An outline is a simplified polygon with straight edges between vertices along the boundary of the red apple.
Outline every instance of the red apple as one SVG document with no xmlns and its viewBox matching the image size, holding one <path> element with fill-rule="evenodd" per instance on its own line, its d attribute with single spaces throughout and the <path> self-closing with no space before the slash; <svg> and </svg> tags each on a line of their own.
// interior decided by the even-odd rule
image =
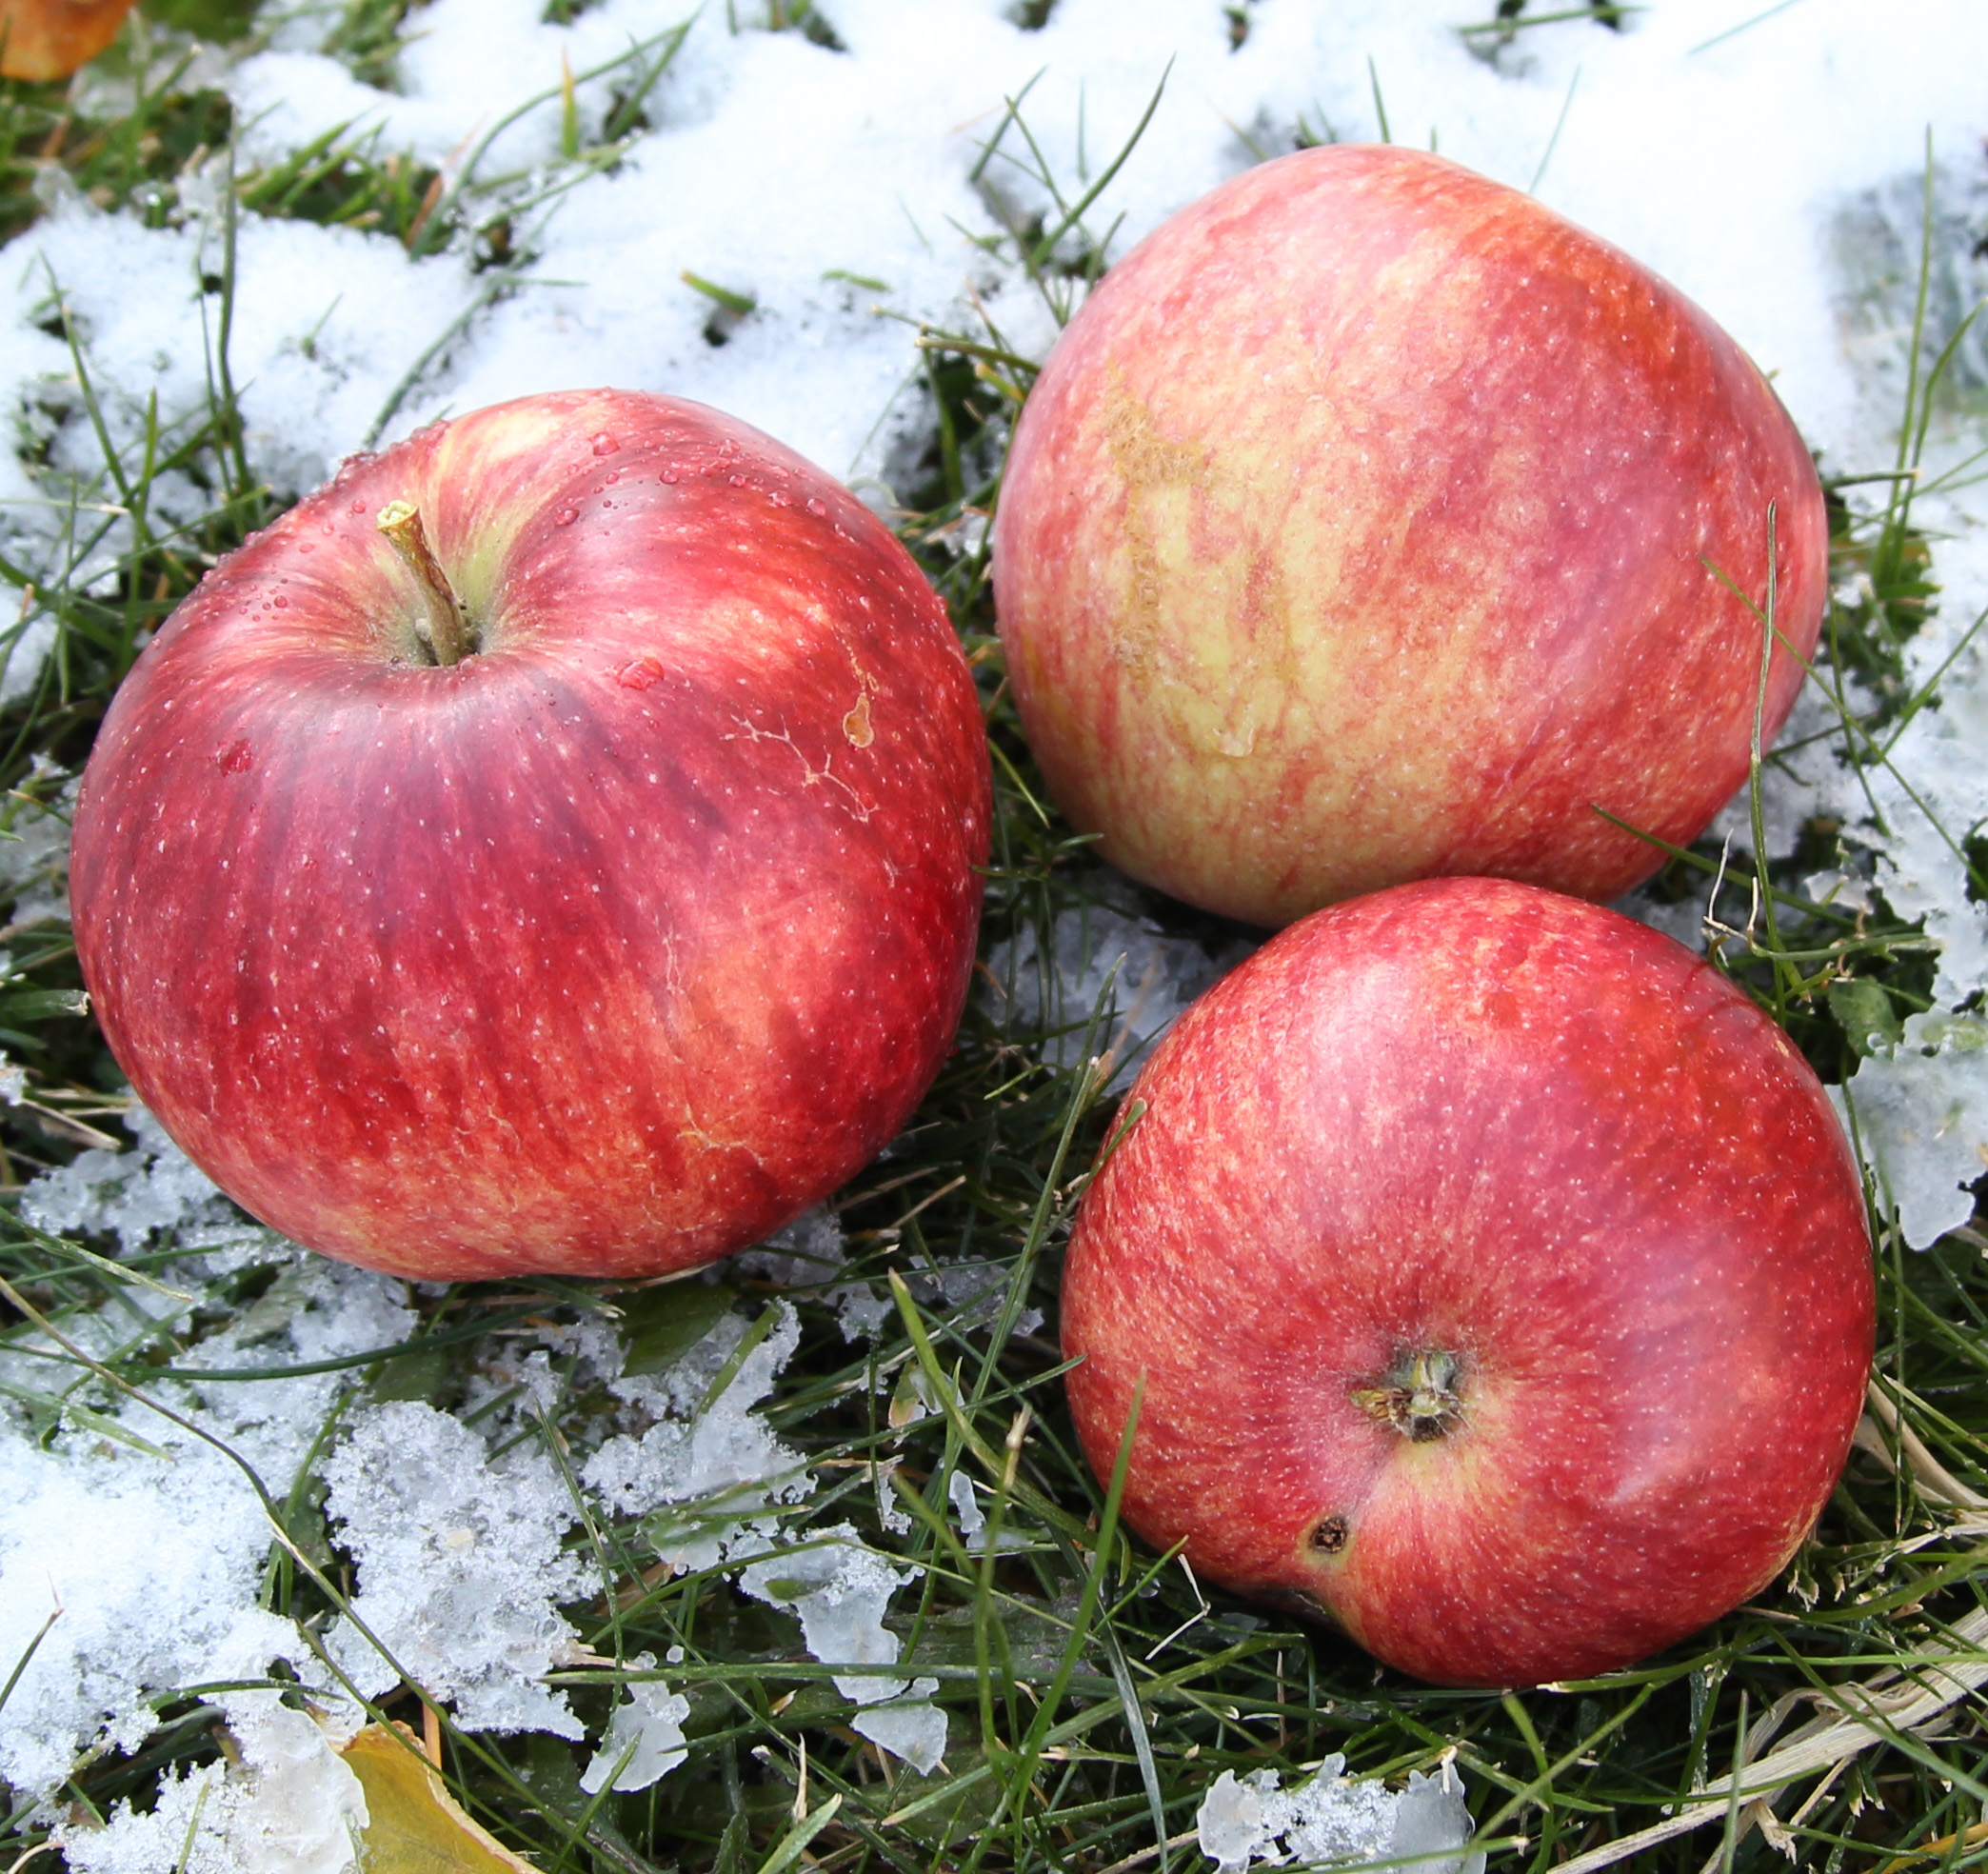
<svg viewBox="0 0 1988 1874">
<path fill-rule="evenodd" d="M 114 700 L 86 773 L 75 827 L 71 891 L 79 953 L 106 1036 L 137 1092 L 196 1162 L 254 1215 L 326 1253 L 409 1276 L 626 1275 L 686 1268 L 751 1241 L 835 1188 L 901 1129 L 950 1047 L 973 957 L 991 788 L 978 698 L 944 608 L 892 535 L 848 491 L 765 435 L 705 408 L 661 396 L 606 391 L 528 397 L 427 429 L 381 458 L 364 457 L 212 571 L 147 649 Z"/>
<path fill-rule="evenodd" d="M 1024 726 L 1056 799 L 1117 866 L 1198 906 L 1273 926 L 1346 896 L 1421 876 L 1494 873 L 1606 899 L 1652 872 L 1662 854 L 1596 814 L 1596 806 L 1674 844 L 1693 840 L 1745 777 L 1764 647 L 1761 624 L 1723 580 L 1764 602 L 1770 508 L 1776 512 L 1779 629 L 1804 654 L 1814 647 L 1825 596 L 1828 528 L 1812 459 L 1762 375 L 1705 314 L 1630 258 L 1521 194 L 1429 154 L 1342 145 L 1307 150 L 1248 170 L 1166 223 L 1110 272 L 1056 345 L 1020 419 L 1001 494 L 993 560 L 1001 629 Z M 1774 655 L 1764 718 L 1770 736 L 1792 705 L 1802 672 L 1784 648 Z"/>
<path fill-rule="evenodd" d="M 1156 1547 L 1179 1544 L 1201 1577 L 1331 1620 L 1383 1661 L 1439 1684 L 1508 1687 L 1619 1668 L 1694 1631 L 1764 1586 L 1790 1558 L 1830 1495 L 1861 1408 L 1874 1335 L 1874 1286 L 1859 1175 L 1822 1087 L 1783 1033 L 1700 957 L 1619 914 L 1521 884 L 1461 879 L 1408 885 L 1320 912 L 1279 936 L 1192 1007 L 1127 1095 L 1146 1110 L 1085 1193 L 1064 1275 L 1063 1329 L 1072 1412 L 1092 1465 L 1108 1476 L 1142 1384 L 1123 1513 Z"/>
</svg>

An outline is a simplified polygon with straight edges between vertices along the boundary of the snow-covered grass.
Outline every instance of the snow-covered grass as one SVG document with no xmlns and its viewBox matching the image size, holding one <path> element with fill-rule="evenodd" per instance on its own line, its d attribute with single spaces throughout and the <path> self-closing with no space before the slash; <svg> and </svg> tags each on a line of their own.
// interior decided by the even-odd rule
<svg viewBox="0 0 1988 1874">
<path fill-rule="evenodd" d="M 369 1714 L 426 1727 L 468 1813 L 547 1868 L 1240 1868 L 1283 1855 L 1458 1856 L 1461 1800 L 1501 1864 L 1877 1865 L 1915 1847 L 1951 1867 L 1983 1852 L 1977 1685 L 1988 1678 L 1988 1269 L 1970 1186 L 1988 1163 L 1988 678 L 1971 637 L 1988 597 L 1988 530 L 1976 519 L 1988 438 L 1988 25 L 1975 4 L 1657 0 L 1645 10 L 1439 0 L 162 0 L 71 87 L 0 89 L 1 739 L 12 840 L 0 844 L 0 1864 L 123 1873 L 348 1867 L 363 1798 L 333 1744 Z M 1840 1087 L 1872 1169 L 1885 1322 L 1871 1415 L 1842 1490 L 1786 1580 L 1698 1641 L 1627 1673 L 1504 1698 L 1416 1687 L 1329 1638 L 1218 1595 L 1115 1533 L 1115 1505 L 1080 1462 L 1059 1398 L 1054 1266 L 1078 1189 L 1140 1047 L 1255 940 L 1107 874 L 1047 805 L 1001 689 L 984 544 L 1007 427 L 1060 321 L 1128 241 L 1223 176 L 1299 142 L 1382 134 L 1440 146 L 1618 239 L 1692 291 L 1773 371 L 1839 502 L 1837 601 L 1816 682 L 1755 791 L 1634 901 L 1639 913 L 1715 950 Z M 604 382 L 683 392 L 736 410 L 847 477 L 896 522 L 951 604 L 987 696 L 1001 802 L 980 987 L 945 1078 L 890 1154 L 778 1240 L 686 1283 L 415 1288 L 318 1261 L 242 1218 L 129 1101 L 78 1000 L 62 892 L 68 805 L 101 708 L 146 635 L 214 559 L 353 449 L 445 412 L 554 385 Z M 1756 1804 L 1721 1778 L 1764 1759 L 1782 1793 Z"/>
</svg>

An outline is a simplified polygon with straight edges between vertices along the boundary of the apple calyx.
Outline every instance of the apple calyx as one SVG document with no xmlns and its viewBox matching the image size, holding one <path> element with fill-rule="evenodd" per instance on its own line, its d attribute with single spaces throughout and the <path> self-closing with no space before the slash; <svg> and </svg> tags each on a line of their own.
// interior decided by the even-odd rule
<svg viewBox="0 0 1988 1874">
<path fill-rule="evenodd" d="M 424 602 L 424 613 L 414 621 L 415 639 L 437 666 L 452 667 L 479 648 L 477 633 L 473 630 L 461 602 L 429 547 L 417 506 L 402 498 L 383 507 L 375 523 L 414 574 Z"/>
<path fill-rule="evenodd" d="M 1464 1417 L 1460 1392 L 1461 1364 L 1454 1353 L 1432 1349 L 1403 1349 L 1398 1354 L 1380 1386 L 1353 1389 L 1352 1400 L 1377 1422 L 1389 1425 L 1415 1443 L 1432 1443 L 1449 1434 L 1463 1423 Z"/>
</svg>

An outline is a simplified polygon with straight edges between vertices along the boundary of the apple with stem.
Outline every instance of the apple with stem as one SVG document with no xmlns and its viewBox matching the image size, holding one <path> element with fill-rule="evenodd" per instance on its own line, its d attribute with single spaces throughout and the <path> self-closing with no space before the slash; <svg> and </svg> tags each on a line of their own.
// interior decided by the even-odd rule
<svg viewBox="0 0 1988 1874">
<path fill-rule="evenodd" d="M 1156 1547 L 1181 1545 L 1198 1576 L 1335 1623 L 1384 1662 L 1437 1684 L 1510 1687 L 1614 1670 L 1686 1636 L 1761 1589 L 1790 1559 L 1829 1498 L 1861 1409 L 1874 1338 L 1874 1279 L 1859 1174 L 1824 1090 L 1783 1032 L 1701 957 L 1618 913 L 1519 883 L 1472 879 L 1415 883 L 1332 907 L 1291 927 L 1201 999 L 1162 1044 L 1127 1095 L 1129 1131 L 1084 1193 L 1064 1269 L 1062 1327 L 1073 1415 L 1090 1463 L 1108 1477 L 1138 1398 L 1123 1515 Z"/>
<path fill-rule="evenodd" d="M 652 1274 L 695 1266 L 758 1238 L 837 1187 L 901 1129 L 949 1051 L 972 966 L 992 795 L 980 703 L 945 609 L 896 539 L 852 494 L 771 439 L 710 409 L 666 397 L 610 390 L 537 396 L 456 418 L 343 472 L 216 568 L 147 648 L 114 699 L 83 779 L 70 886 L 80 961 L 108 1041 L 137 1092 L 194 1160 L 254 1216 L 326 1253 L 413 1278 Z"/>
<path fill-rule="evenodd" d="M 1625 254 L 1520 193 L 1435 156 L 1397 148 L 1329 146 L 1253 168 L 1165 223 L 1107 274 L 1055 346 L 1018 421 L 993 536 L 1000 630 L 1024 728 L 1054 796 L 1110 862 L 1201 907 L 1275 927 L 1333 901 L 1417 877 L 1489 873 L 1606 900 L 1656 870 L 1664 855 L 1594 809 L 1679 846 L 1693 840 L 1746 777 L 1757 721 L 1769 741 L 1793 703 L 1826 600 L 1827 521 L 1814 463 L 1764 377 L 1705 313 Z M 1758 606 L 1769 606 L 1785 645 L 1769 649 Z"/>
</svg>

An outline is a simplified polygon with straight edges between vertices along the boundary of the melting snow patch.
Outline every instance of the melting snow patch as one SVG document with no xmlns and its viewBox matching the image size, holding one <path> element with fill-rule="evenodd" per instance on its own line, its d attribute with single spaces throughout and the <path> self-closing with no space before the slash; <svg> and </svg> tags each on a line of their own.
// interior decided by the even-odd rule
<svg viewBox="0 0 1988 1874">
<path fill-rule="evenodd" d="M 852 1525 L 842 1524 L 819 1532 L 809 1545 L 779 1550 L 753 1563 L 739 1577 L 740 1587 L 756 1598 L 796 1613 L 801 1621 L 804 1642 L 810 1655 L 825 1664 L 888 1665 L 897 1661 L 901 1642 L 882 1623 L 891 1594 L 923 1572 L 915 1568 L 901 1574 L 889 1558 L 867 1547 Z M 905 1692 L 905 1682 L 883 1676 L 849 1674 L 833 1678 L 839 1693 L 859 1704 L 878 1703 Z"/>
<path fill-rule="evenodd" d="M 360 1780 L 336 1753 L 323 1726 L 308 1712 L 285 1707 L 273 1692 L 228 1695 L 221 1701 L 240 1754 L 239 1763 L 213 1764 L 162 1781 L 155 1808 L 142 1814 L 122 1804 L 103 1829 L 66 1828 L 59 1840 L 72 1874 L 351 1874 L 361 1864 L 359 1834 L 369 1819 Z"/>
<path fill-rule="evenodd" d="M 359 1586 L 351 1611 L 328 1635 L 330 1650 L 364 1693 L 378 1697 L 405 1674 L 435 1697 L 454 1702 L 457 1723 L 469 1730 L 547 1730 L 574 1739 L 584 1734 L 564 1697 L 536 1683 L 575 1635 L 556 1605 L 579 1593 L 586 1577 L 583 1562 L 563 1550 L 562 1538 L 580 1512 L 553 1461 L 533 1445 L 519 1445 L 492 1464 L 477 1432 L 427 1405 L 397 1401 L 355 1413 L 350 1432 L 324 1466 L 329 1516 L 358 1565 Z"/>
<path fill-rule="evenodd" d="M 217 1186 L 189 1160 L 149 1111 L 134 1106 L 124 1122 L 139 1143 L 129 1151 L 84 1150 L 69 1165 L 36 1176 L 21 1195 L 21 1214 L 33 1226 L 55 1234 L 115 1235 L 127 1256 L 143 1251 L 156 1233 L 177 1232 L 190 1226 L 219 1226 L 239 1219 Z"/>
<path fill-rule="evenodd" d="M 1014 940 L 992 947 L 987 967 L 1000 990 L 984 997 L 1012 1032 L 1043 1033 L 1042 1059 L 1059 1068 L 1080 1066 L 1085 1051 L 1114 1059 L 1113 1090 L 1127 1087 L 1143 1056 L 1196 998 L 1253 951 L 1253 944 L 1237 938 L 1214 952 L 1191 938 L 1167 937 L 1151 922 L 1101 905 L 1063 911 L 1055 921 L 1046 950 L 1033 926 L 1025 926 Z"/>
<path fill-rule="evenodd" d="M 663 1375 L 622 1378 L 612 1389 L 633 1407 L 657 1416 L 640 1436 L 624 1433 L 608 1439 L 582 1468 L 583 1482 L 613 1514 L 654 1517 L 651 1532 L 662 1558 L 686 1569 L 712 1566 L 736 1546 L 765 1547 L 768 1539 L 752 1525 L 755 1517 L 772 1505 L 801 1501 L 808 1489 L 805 1462 L 752 1409 L 766 1397 L 800 1339 L 799 1319 L 790 1304 L 780 1302 L 775 1325 L 740 1363 L 731 1379 L 714 1400 L 706 1397 L 749 1330 L 737 1314 L 725 1314 L 697 1345 Z"/>
<path fill-rule="evenodd" d="M 1864 1152 L 1896 1209 L 1907 1244 L 1921 1249 L 1972 1217 L 1975 1200 L 1964 1186 L 1988 1174 L 1988 1023 L 1976 1016 L 1949 1015 L 1938 1010 L 1907 1018 L 1902 1041 L 1888 1052 L 1870 1055 L 1837 1097 L 1850 1110 Z"/>
<path fill-rule="evenodd" d="M 302 1665 L 311 1657 L 289 1623 L 274 1621 L 256 1605 L 271 1538 L 268 1519 L 236 1463 L 142 1406 L 102 1394 L 93 1419 L 53 1431 L 11 1422 L 24 1402 L 10 1402 L 0 1421 L 0 1494 L 10 1506 L 0 1531 L 0 1657 L 26 1663 L 0 1719 L 0 1779 L 37 1797 L 60 1785 L 77 1753 L 97 1740 L 133 1751 L 157 1722 L 151 1697 L 186 1685 L 260 1676 L 272 1655 Z M 157 1382 L 185 1390 L 173 1403 L 265 1479 L 292 1478 L 351 1374 L 331 1372 L 257 1383 Z M 400 1284 L 313 1258 L 299 1266 L 288 1301 L 254 1358 L 276 1367 L 387 1346 L 407 1334 L 414 1316 L 395 1302 Z M 6 1375 L 32 1400 L 40 1395 L 58 1415 L 73 1367 L 13 1352 Z M 71 1316 L 66 1330 L 85 1342 L 129 1338 L 130 1321 L 107 1312 Z M 185 1366 L 238 1364 L 240 1324 L 180 1356 Z M 58 1604 L 61 1611 L 27 1658 L 37 1634 Z M 128 1299 L 165 1302 L 147 1289 L 130 1289 Z"/>
<path fill-rule="evenodd" d="M 854 1729 L 924 1777 L 940 1765 L 947 1740 L 948 1723 L 944 1710 L 927 1702 L 939 1684 L 934 1678 L 919 1678 L 912 1683 L 908 1699 L 870 1705 L 856 1713 L 851 1723 Z"/>
<path fill-rule="evenodd" d="M 581 1788 L 590 1795 L 599 1794 L 612 1776 L 612 1788 L 625 1793 L 647 1787 L 683 1763 L 688 1755 L 682 1723 L 689 1714 L 689 1701 L 659 1680 L 634 1682 L 627 1685 L 628 1698 L 614 1709 L 600 1747 L 580 1779 Z M 638 1670 L 654 1667 L 653 1654 L 637 1654 L 628 1664 Z"/>
<path fill-rule="evenodd" d="M 964 1546 L 970 1553 L 984 1553 L 987 1544 L 987 1518 L 979 1504 L 972 1479 L 963 1470 L 955 1468 L 948 1482 L 947 1493 L 954 1509 Z M 1014 1530 L 1005 1528 L 1000 1531 L 997 1546 L 1002 1551 L 1028 1547 L 1028 1538 Z"/>
<path fill-rule="evenodd" d="M 752 1563 L 738 1578 L 743 1591 L 798 1615 L 806 1650 L 825 1665 L 891 1666 L 898 1659 L 901 1642 L 883 1621 L 891 1595 L 924 1572 L 914 1566 L 901 1572 L 889 1558 L 867 1547 L 853 1526 L 844 1524 L 820 1531 L 808 1545 L 781 1550 Z M 840 1694 L 861 1705 L 889 1709 L 859 1713 L 855 1722 L 862 1733 L 926 1773 L 944 1752 L 946 1731 L 945 1713 L 924 1702 L 937 1687 L 937 1680 L 923 1678 L 910 1682 L 880 1674 L 837 1673 L 832 1681 Z"/>
<path fill-rule="evenodd" d="M 893 1311 L 891 1302 L 877 1295 L 869 1284 L 836 1282 L 846 1262 L 846 1241 L 834 1211 L 819 1206 L 809 1210 L 757 1247 L 740 1253 L 729 1266 L 743 1273 L 762 1275 L 785 1287 L 822 1291 L 822 1299 L 836 1309 L 845 1342 L 874 1338 Z"/>
<path fill-rule="evenodd" d="M 11 905 L 9 922 L 19 927 L 46 922 L 66 922 L 70 825 L 81 778 L 70 777 L 52 805 L 18 802 L 0 834 L 0 900 Z M 38 660 L 18 647 L 10 654 L 0 648 L 0 701 L 11 701 L 30 687 L 38 670 Z M 63 770 L 39 757 L 30 780 L 53 780 Z"/>
<path fill-rule="evenodd" d="M 1310 1781 L 1286 1793 L 1274 1770 L 1259 1770 L 1241 1780 L 1225 1770 L 1210 1787 L 1196 1816 L 1199 1844 L 1224 1874 L 1242 1874 L 1252 1864 L 1352 1864 L 1406 1858 L 1418 1874 L 1481 1874 L 1484 1855 L 1466 1851 L 1473 1828 L 1461 1778 L 1447 1762 L 1434 1778 L 1411 1771 L 1406 1789 L 1397 1794 L 1379 1782 L 1345 1778 L 1343 1757 L 1336 1754 L 1324 1759 Z"/>
</svg>

